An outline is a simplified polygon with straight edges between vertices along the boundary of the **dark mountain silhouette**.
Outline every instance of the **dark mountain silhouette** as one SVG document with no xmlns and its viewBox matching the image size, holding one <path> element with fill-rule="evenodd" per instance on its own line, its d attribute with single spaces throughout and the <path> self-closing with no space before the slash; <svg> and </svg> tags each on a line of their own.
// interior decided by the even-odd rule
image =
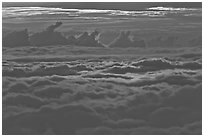
<svg viewBox="0 0 204 137">
<path fill-rule="evenodd" d="M 53 32 L 54 32 L 54 30 L 62 25 L 62 22 L 56 22 L 56 24 L 52 25 L 47 27 L 46 31 Z"/>
<path fill-rule="evenodd" d="M 56 29 L 62 25 L 62 22 L 56 22 L 56 23 L 47 27 L 45 31 L 38 33 L 33 34 L 30 38 L 30 40 L 32 44 L 37 46 L 56 45 L 56 44 L 65 45 L 69 44 L 79 46 L 97 47 L 102 47 L 102 46 L 96 38 L 99 34 L 99 32 L 97 31 L 95 31 L 90 34 L 87 33 L 89 32 L 85 32 L 82 34 L 77 38 L 74 36 L 70 36 L 67 38 L 60 33 L 61 32 L 56 32 L 55 29 Z"/>
<path fill-rule="evenodd" d="M 46 30 L 39 33 L 36 33 L 30 36 L 30 40 L 32 45 L 39 46 L 44 46 L 58 44 L 64 45 L 67 44 L 67 39 L 59 32 L 57 32 L 54 30 L 62 25 L 62 22 L 56 22 L 55 24 L 47 27 Z"/>
<path fill-rule="evenodd" d="M 144 40 L 136 39 L 132 41 L 133 46 L 137 47 L 141 47 L 142 48 L 146 47 L 145 41 Z"/>
<path fill-rule="evenodd" d="M 99 32 L 97 31 L 95 31 L 90 34 L 87 33 L 89 32 L 85 32 L 78 37 L 77 40 L 76 45 L 82 46 L 97 47 L 102 47 L 103 46 L 97 39 L 97 38 L 99 34 Z"/>
<path fill-rule="evenodd" d="M 15 31 L 11 33 L 10 33 L 4 37 L 3 37 L 2 41 L 2 45 L 4 46 L 11 47 L 28 46 L 30 45 L 28 33 L 27 29 L 25 29 L 21 31 Z"/>
<path fill-rule="evenodd" d="M 96 30 L 90 33 L 86 32 L 82 33 L 81 35 L 77 36 L 76 37 L 72 35 L 66 38 L 61 32 L 54 31 L 63 24 L 61 23 L 63 22 L 56 22 L 56 23 L 47 27 L 44 31 L 36 33 L 33 34 L 29 37 L 27 29 L 26 29 L 22 31 L 14 32 L 7 35 L 3 38 L 3 46 L 15 47 L 18 46 L 30 46 L 28 45 L 36 46 L 40 46 L 59 45 L 73 45 L 77 46 L 94 47 L 104 47 L 104 45 L 103 44 L 99 42 L 99 39 L 100 33 Z M 138 39 L 130 39 L 130 31 L 124 32 L 126 31 L 122 31 L 118 37 L 109 44 L 109 47 L 120 47 L 124 48 L 131 47 L 145 47 L 145 43 L 144 40 Z"/>
<path fill-rule="evenodd" d="M 177 42 L 177 41 L 179 38 L 179 37 L 171 35 L 169 36 L 158 36 L 154 38 L 151 40 L 150 40 L 149 44 L 150 42 L 150 46 L 157 47 L 172 47 L 176 46 Z"/>
<path fill-rule="evenodd" d="M 67 40 L 67 44 L 72 44 L 76 45 L 77 41 L 76 37 L 72 35 L 68 37 Z"/>
<path fill-rule="evenodd" d="M 123 30 L 118 37 L 109 44 L 109 47 L 118 47 L 122 48 L 133 47 L 145 47 L 145 43 L 144 40 L 131 40 L 130 37 L 130 31 L 124 32 Z"/>
</svg>

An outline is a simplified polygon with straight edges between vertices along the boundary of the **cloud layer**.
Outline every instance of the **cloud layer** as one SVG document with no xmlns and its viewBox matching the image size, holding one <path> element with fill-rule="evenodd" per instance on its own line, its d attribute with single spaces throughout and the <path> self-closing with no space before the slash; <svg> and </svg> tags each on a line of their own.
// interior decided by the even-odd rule
<svg viewBox="0 0 204 137">
<path fill-rule="evenodd" d="M 79 59 L 67 61 L 61 60 L 54 62 L 50 62 L 49 59 L 45 60 L 17 60 L 3 62 L 3 123 L 3 134 L 100 134 L 169 134 L 201 134 L 202 124 L 202 66 L 200 62 L 200 54 L 182 54 L 177 56 L 166 58 L 166 57 L 134 59 L 130 61 L 110 58 L 103 59 L 99 58 L 91 59 Z"/>
</svg>

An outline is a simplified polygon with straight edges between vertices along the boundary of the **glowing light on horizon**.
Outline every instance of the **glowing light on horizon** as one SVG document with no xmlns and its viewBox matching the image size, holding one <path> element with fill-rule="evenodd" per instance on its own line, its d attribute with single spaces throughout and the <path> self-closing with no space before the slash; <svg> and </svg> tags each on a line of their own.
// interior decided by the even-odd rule
<svg viewBox="0 0 204 137">
<path fill-rule="evenodd" d="M 109 17 L 113 16 L 120 17 L 118 16 L 138 17 L 164 17 L 170 14 L 172 15 L 179 16 L 177 15 L 186 16 L 202 16 L 202 9 L 200 8 L 182 8 L 162 7 L 152 7 L 145 10 L 135 11 L 112 10 L 108 10 L 90 9 L 65 9 L 61 8 L 43 7 L 4 7 L 3 6 L 2 11 L 3 18 L 10 18 L 27 17 L 41 15 L 64 15 L 68 17 L 74 17 L 72 16 L 79 17 L 105 17 L 109 16 Z"/>
</svg>

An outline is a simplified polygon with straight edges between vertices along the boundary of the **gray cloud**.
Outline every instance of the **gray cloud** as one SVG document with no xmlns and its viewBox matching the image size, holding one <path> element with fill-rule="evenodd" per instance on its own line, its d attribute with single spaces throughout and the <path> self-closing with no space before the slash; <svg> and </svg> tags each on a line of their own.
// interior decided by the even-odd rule
<svg viewBox="0 0 204 137">
<path fill-rule="evenodd" d="M 94 135 L 196 135 L 194 134 L 199 135 L 203 134 L 201 132 L 202 124 L 200 120 L 199 122 L 195 122 L 190 124 L 186 124 L 185 126 L 181 127 L 163 128 L 159 128 L 144 126 L 145 127 L 131 128 L 119 128 L 115 129 L 108 127 L 102 127 L 104 126 L 93 128 L 85 128 L 77 131 L 77 134 L 82 135 L 80 134 L 91 135 L 89 134 Z"/>
<path fill-rule="evenodd" d="M 152 71 L 156 71 L 170 69 L 189 69 L 194 70 L 201 69 L 203 65 L 197 62 L 178 63 L 162 58 L 154 58 L 152 59 L 146 59 L 140 60 L 136 62 L 134 62 L 127 66 L 115 66 L 115 65 L 107 69 L 107 72 L 119 74 L 132 73 L 136 73 Z"/>
<path fill-rule="evenodd" d="M 103 118 L 91 109 L 87 107 L 80 105 L 66 105 L 68 106 L 57 107 L 59 108 L 44 107 L 39 110 L 40 111 L 19 114 L 13 117 L 9 117 L 9 118 L 3 120 L 3 133 L 6 134 L 25 134 L 22 129 L 28 129 L 32 130 L 36 132 L 36 134 L 41 134 L 46 131 L 47 128 L 51 128 L 54 132 L 56 134 L 74 134 L 76 129 L 79 129 L 85 127 L 94 127 L 100 125 L 101 122 Z M 17 130 L 20 129 L 22 130 Z"/>
<path fill-rule="evenodd" d="M 3 130 L 5 134 L 53 134 L 175 134 L 200 134 L 199 125 L 197 131 L 185 131 L 186 127 L 190 128 L 189 125 L 196 122 L 200 121 L 202 117 L 201 114 L 201 85 L 186 85 L 174 90 L 172 88 L 168 94 L 162 88 L 157 92 L 153 91 L 140 91 L 142 89 L 138 88 L 139 91 L 130 90 L 125 91 L 123 87 L 119 88 L 115 85 L 107 88 L 103 86 L 102 82 L 98 81 L 94 85 L 86 82 L 82 84 L 76 82 L 78 80 L 72 80 L 60 79 L 59 83 L 49 86 L 51 79 L 60 77 L 52 76 L 45 78 L 35 78 L 35 82 L 30 83 L 29 87 L 34 87 L 26 94 L 9 92 L 3 98 L 4 117 L 3 120 Z M 48 80 L 48 85 L 40 86 L 36 89 L 33 85 L 38 81 L 46 84 Z M 24 78 L 24 82 L 28 80 L 28 78 Z M 80 105 L 82 103 L 88 107 Z M 75 88 L 75 91 L 70 90 Z M 22 109 L 22 107 L 26 108 L 28 109 Z M 93 102 L 99 102 L 96 104 Z"/>
<path fill-rule="evenodd" d="M 6 95 L 8 96 L 4 97 L 3 102 L 4 105 L 9 106 L 20 106 L 18 105 L 22 106 L 34 108 L 38 108 L 44 105 L 45 104 L 43 100 L 37 97 L 31 96 L 33 95 L 23 94 L 9 94 L 11 95 Z"/>
<path fill-rule="evenodd" d="M 34 64 L 32 59 L 26 61 L 18 60 L 14 62 L 10 62 L 3 67 L 3 134 L 201 134 L 201 126 L 199 122 L 202 118 L 201 106 L 202 102 L 201 67 L 199 61 L 188 60 L 184 62 L 175 58 L 159 58 L 149 59 L 151 58 L 133 59 L 130 61 L 123 60 L 116 58 L 110 61 L 108 57 L 104 59 L 99 57 L 95 59 L 78 59 L 80 58 L 65 60 L 57 59 L 56 63 L 48 59 L 34 59 Z M 107 71 L 116 67 L 124 69 L 124 73 L 119 73 L 109 72 Z M 128 71 L 130 68 L 138 69 L 145 68 L 143 72 L 135 72 L 135 70 Z"/>
<path fill-rule="evenodd" d="M 42 98 L 60 98 L 61 95 L 62 97 L 63 93 L 73 93 L 73 92 L 72 90 L 68 88 L 64 88 L 56 86 L 50 86 L 48 87 L 44 87 L 46 88 L 39 89 L 35 91 L 34 90 L 34 95 L 38 96 Z"/>
</svg>

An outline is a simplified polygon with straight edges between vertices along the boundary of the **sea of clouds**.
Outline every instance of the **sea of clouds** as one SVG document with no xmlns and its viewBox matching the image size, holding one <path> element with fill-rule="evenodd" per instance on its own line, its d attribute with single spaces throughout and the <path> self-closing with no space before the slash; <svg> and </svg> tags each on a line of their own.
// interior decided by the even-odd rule
<svg viewBox="0 0 204 137">
<path fill-rule="evenodd" d="M 3 134 L 201 134 L 202 126 L 202 74 L 201 53 L 182 53 L 172 56 L 153 57 L 127 59 L 120 54 L 120 58 L 95 56 L 90 58 L 75 58 L 67 60 L 64 58 L 39 58 L 31 58 L 25 57 L 8 59 L 3 61 L 3 85 L 3 101 Z"/>
</svg>

